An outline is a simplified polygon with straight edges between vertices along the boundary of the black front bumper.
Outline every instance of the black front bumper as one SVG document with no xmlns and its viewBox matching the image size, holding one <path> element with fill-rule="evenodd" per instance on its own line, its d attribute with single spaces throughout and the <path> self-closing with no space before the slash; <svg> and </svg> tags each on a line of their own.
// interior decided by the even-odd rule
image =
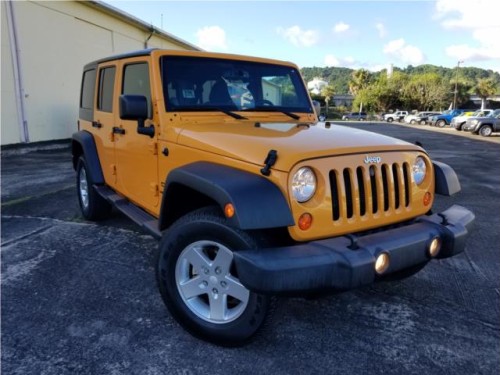
<svg viewBox="0 0 500 375">
<path fill-rule="evenodd" d="M 436 258 L 448 258 L 463 251 L 468 234 L 475 218 L 472 212 L 460 206 L 455 205 L 441 213 L 419 217 L 411 224 L 397 228 L 363 236 L 338 237 L 284 247 L 241 251 L 234 254 L 238 276 L 243 285 L 253 291 L 266 294 L 284 294 L 326 290 L 335 291 L 343 291 L 370 284 L 381 278 L 375 271 L 375 261 L 377 256 L 385 251 L 389 256 L 390 264 L 383 277 L 427 263 L 431 258 L 428 252 L 429 243 L 436 237 L 441 238 L 442 246 Z"/>
</svg>

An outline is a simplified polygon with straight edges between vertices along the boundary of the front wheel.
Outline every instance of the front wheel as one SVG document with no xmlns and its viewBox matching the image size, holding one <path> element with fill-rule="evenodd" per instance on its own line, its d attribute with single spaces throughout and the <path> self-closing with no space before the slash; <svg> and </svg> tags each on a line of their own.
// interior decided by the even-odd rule
<svg viewBox="0 0 500 375">
<path fill-rule="evenodd" d="M 483 125 L 479 130 L 479 134 L 484 137 L 489 137 L 492 133 L 492 127 L 488 125 Z"/>
<path fill-rule="evenodd" d="M 412 119 L 410 122 L 411 125 L 414 125 L 418 122 L 416 120 Z"/>
<path fill-rule="evenodd" d="M 391 123 L 395 120 L 391 117 L 389 117 L 387 120 L 387 122 Z"/>
<path fill-rule="evenodd" d="M 239 346 L 248 342 L 263 326 L 267 319 L 271 301 L 270 297 L 251 292 L 240 283 L 233 259 L 233 251 L 258 248 L 257 240 L 245 232 L 228 225 L 227 221 L 215 207 L 201 209 L 188 214 L 175 223 L 164 235 L 161 242 L 157 267 L 157 280 L 160 292 L 167 307 L 178 323 L 194 336 L 222 346 Z"/>
<path fill-rule="evenodd" d="M 446 125 L 446 122 L 444 120 L 440 120 L 436 122 L 436 126 L 442 128 Z"/>
</svg>

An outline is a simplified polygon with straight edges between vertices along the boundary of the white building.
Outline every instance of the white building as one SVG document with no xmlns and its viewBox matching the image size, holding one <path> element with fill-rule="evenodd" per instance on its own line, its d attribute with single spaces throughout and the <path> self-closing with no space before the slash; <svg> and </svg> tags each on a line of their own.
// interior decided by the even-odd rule
<svg viewBox="0 0 500 375">
<path fill-rule="evenodd" d="M 88 62 L 115 54 L 153 47 L 173 49 L 197 50 L 197 47 L 152 26 L 107 4 L 97 1 L 80 2 L 76 1 L 1 1 L 1 144 L 5 145 L 23 142 L 35 142 L 70 138 L 77 127 L 79 92 L 83 65 Z"/>
</svg>

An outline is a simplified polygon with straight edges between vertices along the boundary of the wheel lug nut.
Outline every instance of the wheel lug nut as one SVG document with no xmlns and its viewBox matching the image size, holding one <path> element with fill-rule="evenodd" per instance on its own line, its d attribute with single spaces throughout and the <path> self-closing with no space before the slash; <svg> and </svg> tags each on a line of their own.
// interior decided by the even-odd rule
<svg viewBox="0 0 500 375">
<path fill-rule="evenodd" d="M 215 288 L 214 287 L 212 291 L 214 294 L 218 294 L 218 290 Z"/>
<path fill-rule="evenodd" d="M 224 281 L 221 281 L 220 285 L 225 288 L 227 285 L 228 284 Z"/>
<path fill-rule="evenodd" d="M 209 269 L 205 267 L 203 267 L 203 271 L 205 274 L 209 274 Z"/>
<path fill-rule="evenodd" d="M 215 272 L 216 274 L 220 274 L 221 272 L 221 268 L 220 267 L 216 267 Z"/>
<path fill-rule="evenodd" d="M 203 287 L 207 287 L 208 286 L 208 282 L 207 281 L 203 281 L 202 283 Z"/>
</svg>

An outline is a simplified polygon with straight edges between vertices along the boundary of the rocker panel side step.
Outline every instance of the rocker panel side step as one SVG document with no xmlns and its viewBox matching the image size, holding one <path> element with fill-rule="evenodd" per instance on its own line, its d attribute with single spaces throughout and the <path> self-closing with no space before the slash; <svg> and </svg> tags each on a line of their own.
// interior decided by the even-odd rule
<svg viewBox="0 0 500 375">
<path fill-rule="evenodd" d="M 94 185 L 95 191 L 105 199 L 115 206 L 118 210 L 124 214 L 144 229 L 157 239 L 161 239 L 161 233 L 158 229 L 158 220 L 153 216 L 138 207 L 106 186 L 100 186 Z"/>
</svg>

